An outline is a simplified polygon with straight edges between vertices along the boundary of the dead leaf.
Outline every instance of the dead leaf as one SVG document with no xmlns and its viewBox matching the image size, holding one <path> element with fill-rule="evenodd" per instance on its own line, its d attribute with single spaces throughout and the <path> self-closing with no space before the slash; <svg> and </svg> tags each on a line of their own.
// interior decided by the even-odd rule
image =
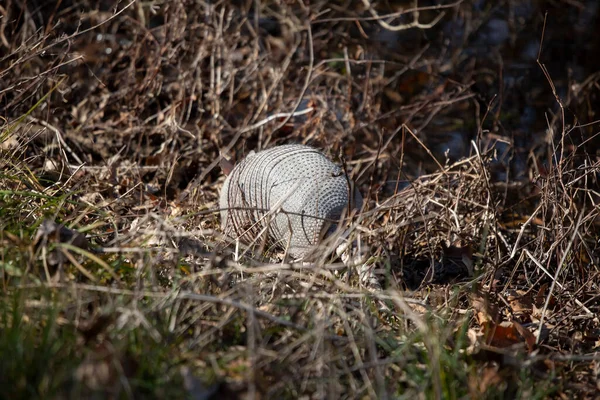
<svg viewBox="0 0 600 400">
<path fill-rule="evenodd" d="M 496 325 L 492 323 L 486 323 L 484 326 L 484 331 L 487 345 L 498 348 L 505 348 L 513 346 L 520 343 L 525 343 L 529 352 L 533 351 L 536 341 L 535 336 L 531 332 L 516 321 L 505 321 Z"/>
<path fill-rule="evenodd" d="M 507 296 L 507 299 L 511 307 L 511 310 L 514 315 L 522 321 L 529 319 L 532 313 L 533 309 L 533 301 L 529 293 L 525 291 L 521 290 L 510 290 Z"/>
<path fill-rule="evenodd" d="M 523 339 L 527 345 L 528 351 L 530 353 L 534 350 L 536 342 L 536 338 L 533 333 L 529 331 L 529 330 L 519 323 L 515 321 L 511 321 L 514 327 L 519 334 Z"/>
<path fill-rule="evenodd" d="M 544 304 L 546 300 L 546 293 L 548 289 L 549 285 L 548 281 L 547 283 L 542 284 L 536 295 L 534 304 L 538 307 L 542 307 Z"/>
<path fill-rule="evenodd" d="M 223 155 L 222 154 L 220 159 L 219 164 L 225 176 L 228 176 L 231 171 L 233 170 L 234 166 L 232 162 L 227 158 Z"/>
<path fill-rule="evenodd" d="M 471 305 L 476 312 L 476 317 L 480 325 L 483 326 L 489 323 L 493 323 L 497 318 L 497 310 L 490 303 L 486 294 L 477 291 L 470 295 L 470 299 Z"/>
</svg>

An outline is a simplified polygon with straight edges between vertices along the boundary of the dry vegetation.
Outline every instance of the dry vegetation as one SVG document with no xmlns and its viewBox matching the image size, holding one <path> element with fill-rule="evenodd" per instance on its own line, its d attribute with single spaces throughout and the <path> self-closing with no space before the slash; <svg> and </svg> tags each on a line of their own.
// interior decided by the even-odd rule
<svg viewBox="0 0 600 400">
<path fill-rule="evenodd" d="M 419 2 L 420 12 L 396 12 L 414 6 L 414 1 L 277 2 L 227 1 L 8 1 L 0 5 L 0 398 L 8 398 L 396 398 L 593 398 L 600 389 L 600 248 L 598 118 L 600 98 L 598 66 L 600 14 L 598 1 Z M 329 254 L 310 264 L 284 262 L 277 251 L 257 255 L 221 236 L 216 202 L 223 178 L 218 166 L 220 152 L 238 160 L 249 151 L 285 143 L 307 143 L 323 149 L 349 172 L 368 201 L 352 222 L 352 237 L 366 258 L 359 274 Z M 364 282 L 365 266 L 378 281 Z M 392 29 L 418 20 L 410 30 Z"/>
</svg>

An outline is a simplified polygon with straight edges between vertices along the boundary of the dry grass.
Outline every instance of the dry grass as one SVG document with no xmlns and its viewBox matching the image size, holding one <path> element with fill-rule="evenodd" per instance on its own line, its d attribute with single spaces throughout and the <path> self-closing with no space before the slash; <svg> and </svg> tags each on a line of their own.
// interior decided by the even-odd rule
<svg viewBox="0 0 600 400">
<path fill-rule="evenodd" d="M 558 77 L 566 71 L 530 61 L 531 82 L 509 83 L 510 56 L 478 52 L 478 42 L 493 14 L 504 11 L 512 33 L 521 39 L 507 46 L 517 54 L 526 29 L 541 32 L 543 20 L 533 12 L 523 21 L 517 2 L 503 1 L 490 10 L 480 10 L 467 0 L 383 19 L 398 6 L 359 2 L 178 2 L 155 2 L 9 2 L 0 8 L 0 281 L 0 355 L 0 397 L 249 398 L 493 398 L 593 397 L 599 386 L 599 170 L 597 124 L 598 75 L 590 72 L 570 82 Z M 328 252 L 312 263 L 283 263 L 278 252 L 244 253 L 220 234 L 216 201 L 223 178 L 217 166 L 220 152 L 238 159 L 251 150 L 293 142 L 315 145 L 345 166 L 367 200 L 363 211 L 353 218 L 351 234 L 365 257 L 364 264 L 378 279 L 377 290 Z M 463 41 L 450 40 L 445 26 L 463 21 Z M 416 16 L 424 27 L 390 33 L 388 25 L 410 24 Z M 550 48 L 559 35 L 548 25 L 544 41 Z M 524 114 L 535 106 L 538 116 L 528 123 Z"/>
</svg>

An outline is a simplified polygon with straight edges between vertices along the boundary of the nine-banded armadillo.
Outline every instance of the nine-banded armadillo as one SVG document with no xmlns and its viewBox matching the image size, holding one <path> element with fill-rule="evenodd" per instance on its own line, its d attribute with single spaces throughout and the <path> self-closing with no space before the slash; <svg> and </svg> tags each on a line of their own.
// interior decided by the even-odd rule
<svg viewBox="0 0 600 400">
<path fill-rule="evenodd" d="M 351 202 L 349 182 L 343 170 L 317 149 L 304 145 L 281 145 L 256 153 L 252 152 L 242 161 L 237 164 L 226 178 L 220 194 L 221 222 L 226 234 L 237 237 L 244 242 L 249 243 L 260 240 L 261 235 L 267 235 L 268 244 L 288 249 L 289 254 L 296 258 L 306 257 L 311 250 L 329 232 L 333 231 L 344 211 L 350 206 L 360 208 L 362 204 L 362 198 L 359 192 L 353 189 L 354 195 Z"/>
</svg>

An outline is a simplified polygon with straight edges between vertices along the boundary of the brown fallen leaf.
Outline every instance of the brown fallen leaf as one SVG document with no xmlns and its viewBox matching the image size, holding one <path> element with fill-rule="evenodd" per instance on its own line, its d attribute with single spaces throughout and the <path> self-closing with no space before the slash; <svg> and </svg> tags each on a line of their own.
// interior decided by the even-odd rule
<svg viewBox="0 0 600 400">
<path fill-rule="evenodd" d="M 548 289 L 549 285 L 548 281 L 547 283 L 542 284 L 536 295 L 534 303 L 537 307 L 541 307 L 544 305 L 546 298 L 546 293 Z"/>
<path fill-rule="evenodd" d="M 489 301 L 487 294 L 483 293 L 480 291 L 476 291 L 469 296 L 470 301 L 471 305 L 475 311 L 477 320 L 479 325 L 483 326 L 490 323 L 494 323 L 497 319 L 497 310 Z"/>
<path fill-rule="evenodd" d="M 470 295 L 470 301 L 471 305 L 475 311 L 477 320 L 483 331 L 483 337 L 486 345 L 497 348 L 503 348 L 510 347 L 516 344 L 525 343 L 529 352 L 533 351 L 536 341 L 535 336 L 526 328 L 516 321 L 507 321 L 499 322 L 499 315 L 497 309 L 491 305 L 486 294 L 477 291 Z M 513 301 L 517 300 L 518 296 L 514 296 Z"/>
<path fill-rule="evenodd" d="M 518 318 L 521 321 L 527 321 L 529 320 L 533 310 L 533 301 L 530 295 L 530 293 L 522 290 L 511 290 L 506 297 L 511 307 L 511 310 L 514 316 Z"/>
<path fill-rule="evenodd" d="M 525 342 L 527 346 L 529 354 L 530 353 L 534 350 L 536 342 L 536 338 L 534 334 L 525 327 L 519 323 L 515 321 L 511 321 L 514 327 L 521 337 Z"/>
<path fill-rule="evenodd" d="M 492 323 L 488 323 L 484 325 L 484 331 L 487 345 L 498 348 L 504 348 L 513 346 L 520 343 L 525 343 L 529 352 L 532 352 L 535 346 L 536 341 L 535 336 L 531 332 L 516 321 L 505 321 L 496 325 Z"/>
</svg>

